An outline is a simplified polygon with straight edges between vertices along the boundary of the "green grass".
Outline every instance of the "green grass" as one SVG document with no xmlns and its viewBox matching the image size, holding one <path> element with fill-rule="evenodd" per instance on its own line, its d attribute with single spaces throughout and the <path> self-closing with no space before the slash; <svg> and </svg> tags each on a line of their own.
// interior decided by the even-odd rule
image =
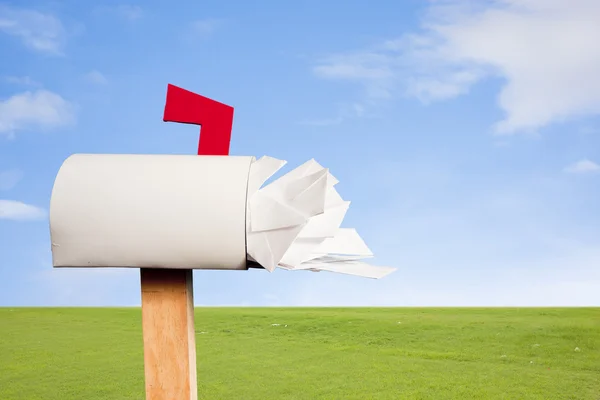
<svg viewBox="0 0 600 400">
<path fill-rule="evenodd" d="M 487 399 L 600 399 L 600 308 L 559 309 L 523 309 L 313 308 L 196 308 L 199 399 Z M 137 309 L 40 309 L 0 308 L 0 400 L 144 399 L 143 354 L 141 331 L 141 311 Z"/>
</svg>

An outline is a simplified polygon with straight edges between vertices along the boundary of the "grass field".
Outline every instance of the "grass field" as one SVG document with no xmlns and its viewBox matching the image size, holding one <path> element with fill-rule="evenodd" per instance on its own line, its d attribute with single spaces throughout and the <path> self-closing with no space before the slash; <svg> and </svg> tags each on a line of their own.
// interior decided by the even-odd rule
<svg viewBox="0 0 600 400">
<path fill-rule="evenodd" d="M 458 309 L 376 308 L 196 308 L 199 398 L 204 399 L 484 399 L 600 399 L 600 308 L 560 309 Z M 140 309 L 40 309 L 0 308 L 0 400 L 144 399 L 141 313 Z"/>
</svg>

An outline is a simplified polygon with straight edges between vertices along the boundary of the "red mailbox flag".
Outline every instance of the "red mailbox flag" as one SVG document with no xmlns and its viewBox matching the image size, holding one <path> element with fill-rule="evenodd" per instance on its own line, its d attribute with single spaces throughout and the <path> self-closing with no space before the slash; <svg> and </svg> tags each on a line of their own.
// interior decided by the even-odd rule
<svg viewBox="0 0 600 400">
<path fill-rule="evenodd" d="M 198 149 L 198 155 L 228 155 L 229 151 L 232 129 L 234 108 L 224 104 L 173 85 L 168 83 L 166 103 L 164 113 L 163 121 L 168 122 L 174 122 L 199 125 L 201 126 L 201 132 Z"/>
</svg>

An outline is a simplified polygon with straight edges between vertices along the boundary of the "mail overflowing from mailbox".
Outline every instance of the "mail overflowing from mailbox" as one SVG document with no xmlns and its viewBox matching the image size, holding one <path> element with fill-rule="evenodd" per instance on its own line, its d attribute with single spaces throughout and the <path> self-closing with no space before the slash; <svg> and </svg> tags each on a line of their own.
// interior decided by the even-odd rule
<svg viewBox="0 0 600 400">
<path fill-rule="evenodd" d="M 350 205 L 350 201 L 344 201 L 334 187 L 339 182 L 328 170 L 312 159 L 263 187 L 264 183 L 285 165 L 286 161 L 265 156 L 251 163 L 248 184 L 246 230 L 247 228 L 247 259 L 256 262 L 269 271 L 279 268 L 293 270 L 327 271 L 373 278 L 380 278 L 393 272 L 396 268 L 373 266 L 361 261 L 374 256 L 355 229 L 340 227 Z"/>
</svg>

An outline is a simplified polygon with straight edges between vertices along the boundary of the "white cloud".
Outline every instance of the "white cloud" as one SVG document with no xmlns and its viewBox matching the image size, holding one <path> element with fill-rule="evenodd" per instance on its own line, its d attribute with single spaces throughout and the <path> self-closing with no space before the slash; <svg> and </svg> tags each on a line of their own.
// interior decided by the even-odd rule
<svg viewBox="0 0 600 400">
<path fill-rule="evenodd" d="M 34 220 L 44 219 L 46 216 L 46 211 L 33 205 L 26 204 L 22 202 L 10 200 L 0 200 L 0 219 L 13 220 L 17 221 Z"/>
<path fill-rule="evenodd" d="M 100 72 L 96 70 L 93 70 L 89 72 L 84 76 L 87 81 L 94 84 L 101 85 L 105 85 L 108 83 L 108 79 Z"/>
<path fill-rule="evenodd" d="M 600 166 L 592 161 L 584 159 L 570 165 L 565 168 L 565 172 L 581 174 L 590 173 L 596 173 L 600 170 Z"/>
<path fill-rule="evenodd" d="M 329 79 L 354 81 L 362 84 L 365 88 L 369 97 L 377 99 L 390 98 L 393 90 L 396 86 L 397 72 L 394 65 L 394 60 L 387 54 L 375 52 L 360 52 L 352 54 L 347 54 L 333 55 L 326 58 L 318 65 L 314 67 L 313 71 L 318 77 Z"/>
<path fill-rule="evenodd" d="M 10 35 L 20 38 L 25 45 L 33 50 L 45 53 L 57 55 L 62 54 L 66 39 L 65 30 L 60 20 L 52 15 L 43 13 L 33 10 L 16 8 L 5 5 L 0 5 L 0 30 Z"/>
<path fill-rule="evenodd" d="M 75 110 L 74 106 L 59 95 L 46 90 L 38 90 L 34 92 L 29 91 L 14 95 L 6 100 L 0 102 L 0 134 L 13 135 L 16 131 L 30 128 L 49 129 L 69 125 L 75 122 Z"/>
<path fill-rule="evenodd" d="M 500 78 L 503 83 L 497 101 L 506 116 L 494 126 L 497 133 L 506 134 L 534 130 L 552 123 L 600 113 L 600 48 L 596 43 L 600 33 L 600 2 L 593 0 L 500 0 L 492 2 L 470 2 L 458 0 L 432 1 L 422 22 L 422 31 L 382 43 L 371 50 L 327 57 L 314 67 L 314 73 L 321 77 L 349 80 L 362 84 L 371 98 L 382 98 L 398 95 L 414 96 L 425 102 L 448 99 L 468 92 L 471 86 L 486 78 Z"/>
<path fill-rule="evenodd" d="M 23 175 L 22 171 L 15 169 L 4 171 L 0 171 L 0 190 L 9 190 L 16 186 L 21 179 L 22 179 Z"/>
</svg>

